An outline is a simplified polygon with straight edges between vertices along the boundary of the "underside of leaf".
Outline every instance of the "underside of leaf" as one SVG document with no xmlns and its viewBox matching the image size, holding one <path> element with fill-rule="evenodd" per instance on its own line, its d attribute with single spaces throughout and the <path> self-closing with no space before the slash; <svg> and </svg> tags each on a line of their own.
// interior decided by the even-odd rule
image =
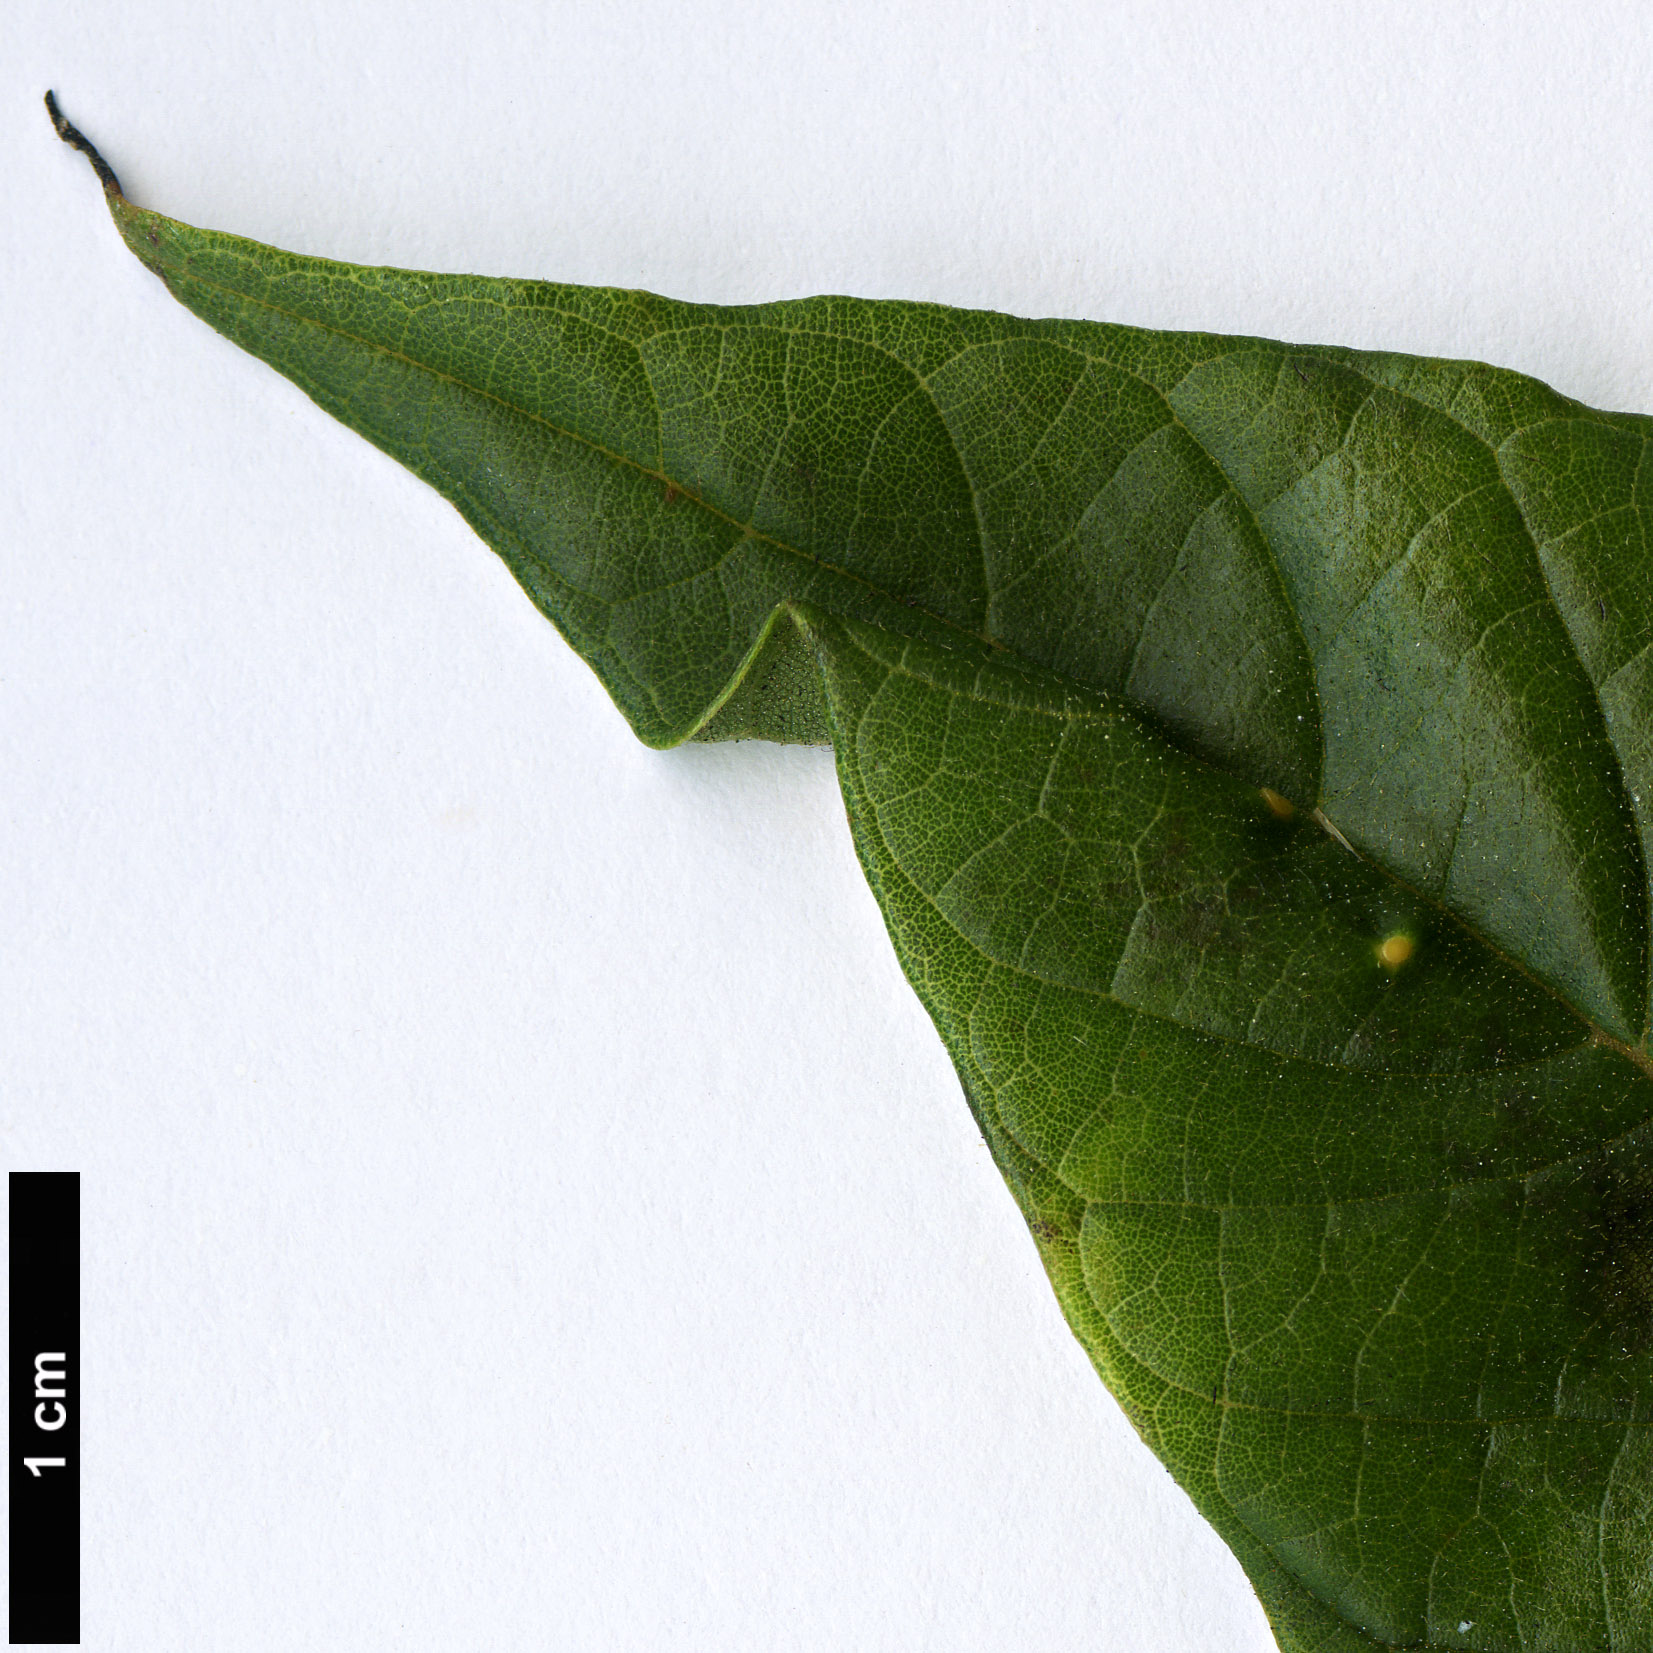
<svg viewBox="0 0 1653 1653">
<path fill-rule="evenodd" d="M 621 291 L 344 266 L 181 225 L 129 204 L 108 175 L 109 203 L 126 242 L 183 303 L 448 496 L 601 678 L 641 738 L 831 740 L 857 849 L 907 974 L 935 1021 L 1075 1332 L 1130 1418 L 1241 1558 L 1288 1653 L 1415 1647 L 1615 1653 L 1653 1644 L 1653 1070 L 1647 1053 L 1653 678 L 1648 419 L 1590 411 L 1523 376 L 1478 365 L 837 298 L 722 309 Z"/>
</svg>

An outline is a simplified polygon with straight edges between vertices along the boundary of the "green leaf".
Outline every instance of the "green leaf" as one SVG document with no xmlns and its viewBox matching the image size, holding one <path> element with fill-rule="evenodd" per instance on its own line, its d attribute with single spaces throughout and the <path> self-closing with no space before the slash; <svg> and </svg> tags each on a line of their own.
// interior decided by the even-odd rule
<svg viewBox="0 0 1653 1653">
<path fill-rule="evenodd" d="M 1069 1323 L 1130 1417 L 1242 1560 L 1288 1653 L 1401 1647 L 1628 1651 L 1653 1645 L 1653 1069 L 1649 1056 L 1649 810 L 1653 784 L 1653 421 L 1586 409 L 1526 377 L 1482 365 L 836 298 L 721 309 L 626 292 L 355 267 L 286 253 L 139 210 L 104 179 L 124 239 L 181 301 L 448 496 L 601 678 L 641 739 L 831 739 L 856 846 L 905 969 L 948 1046 L 977 1119 L 1032 1230 Z"/>
</svg>

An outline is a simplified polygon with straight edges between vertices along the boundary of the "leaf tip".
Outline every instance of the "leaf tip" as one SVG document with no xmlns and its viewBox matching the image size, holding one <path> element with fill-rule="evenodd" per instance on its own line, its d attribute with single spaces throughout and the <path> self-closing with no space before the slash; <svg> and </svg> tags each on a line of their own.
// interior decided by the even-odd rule
<svg viewBox="0 0 1653 1653">
<path fill-rule="evenodd" d="M 86 155 L 107 196 L 124 200 L 124 195 L 117 176 L 94 145 L 63 114 L 52 90 L 47 90 L 44 101 L 55 131 L 62 141 Z"/>
</svg>

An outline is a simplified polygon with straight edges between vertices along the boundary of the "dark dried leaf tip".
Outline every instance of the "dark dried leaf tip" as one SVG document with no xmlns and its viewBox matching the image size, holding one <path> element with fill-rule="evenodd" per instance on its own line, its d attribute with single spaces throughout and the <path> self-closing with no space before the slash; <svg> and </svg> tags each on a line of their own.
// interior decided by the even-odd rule
<svg viewBox="0 0 1653 1653">
<path fill-rule="evenodd" d="M 55 129 L 60 139 L 87 156 L 106 193 L 124 199 L 124 193 L 116 175 L 97 149 L 63 114 L 51 90 L 45 94 L 45 104 Z"/>
</svg>

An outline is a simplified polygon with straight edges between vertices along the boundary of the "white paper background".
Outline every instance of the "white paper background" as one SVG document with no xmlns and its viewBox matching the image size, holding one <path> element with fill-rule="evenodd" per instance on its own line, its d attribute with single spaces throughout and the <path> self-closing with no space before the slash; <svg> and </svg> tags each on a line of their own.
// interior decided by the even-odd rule
<svg viewBox="0 0 1653 1653">
<path fill-rule="evenodd" d="M 1264 1653 L 1269 1635 L 1239 1570 L 1124 1422 L 1072 1342 L 854 863 L 827 754 L 752 746 L 648 753 L 490 555 L 437 497 L 184 312 L 120 247 L 86 165 L 53 140 L 39 98 L 52 85 L 144 205 L 297 249 L 365 261 L 629 285 L 718 302 L 840 291 L 1483 357 L 1529 370 L 1596 404 L 1653 409 L 1653 16 L 1644 5 L 1273 5 L 487 4 L 10 0 L 0 18 L 0 421 L 0 1139 L 5 1167 L 84 1173 L 85 1645 L 99 1648 L 1116 1649 L 1134 1653 Z"/>
</svg>

